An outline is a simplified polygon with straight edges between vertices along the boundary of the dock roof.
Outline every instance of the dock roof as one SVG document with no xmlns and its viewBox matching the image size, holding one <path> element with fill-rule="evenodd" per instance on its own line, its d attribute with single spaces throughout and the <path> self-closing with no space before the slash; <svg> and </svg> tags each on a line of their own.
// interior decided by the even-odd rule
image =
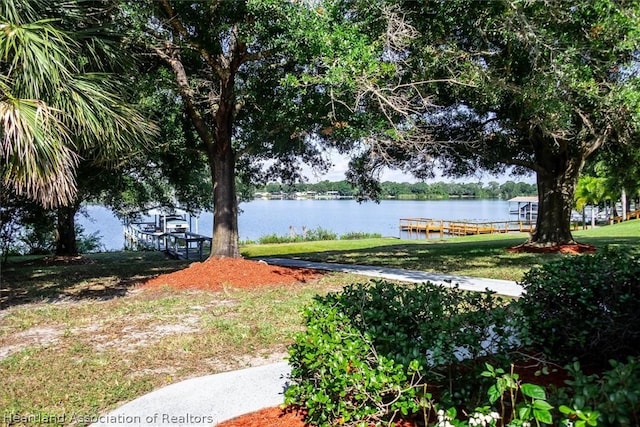
<svg viewBox="0 0 640 427">
<path fill-rule="evenodd" d="M 529 203 L 536 203 L 539 201 L 537 196 L 519 196 L 508 200 L 508 202 Z"/>
</svg>

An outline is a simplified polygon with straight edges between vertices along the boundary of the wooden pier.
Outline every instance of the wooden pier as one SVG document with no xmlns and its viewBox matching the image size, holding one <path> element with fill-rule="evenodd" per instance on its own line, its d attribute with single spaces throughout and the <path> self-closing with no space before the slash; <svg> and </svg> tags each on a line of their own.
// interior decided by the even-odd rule
<svg viewBox="0 0 640 427">
<path fill-rule="evenodd" d="M 401 233 L 406 231 L 411 239 L 414 234 L 418 237 L 424 235 L 426 239 L 434 235 L 438 235 L 442 238 L 446 236 L 461 236 L 487 234 L 493 234 L 515 232 L 533 232 L 535 229 L 535 224 L 524 221 L 511 221 L 489 222 L 478 223 L 474 222 L 456 221 L 438 220 L 426 218 L 401 218 L 399 228 Z"/>
<path fill-rule="evenodd" d="M 635 210 L 627 213 L 624 219 L 628 221 L 628 220 L 635 219 L 640 219 L 640 210 Z M 613 218 L 613 223 L 618 223 L 623 221 L 623 217 L 621 216 L 616 216 L 614 217 Z"/>
<path fill-rule="evenodd" d="M 125 241 L 131 248 L 162 251 L 175 258 L 180 259 L 203 259 L 206 246 L 210 249 L 212 240 L 211 237 L 189 232 L 173 233 L 167 233 L 159 230 L 153 222 L 137 222 L 126 224 L 124 228 Z"/>
</svg>

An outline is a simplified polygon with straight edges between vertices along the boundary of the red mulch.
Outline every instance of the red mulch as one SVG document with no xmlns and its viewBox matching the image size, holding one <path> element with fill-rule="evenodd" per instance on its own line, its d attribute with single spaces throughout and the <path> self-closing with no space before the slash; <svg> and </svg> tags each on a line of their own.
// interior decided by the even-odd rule
<svg viewBox="0 0 640 427">
<path fill-rule="evenodd" d="M 237 418 L 217 424 L 216 427 L 245 427 L 249 426 L 254 427 L 311 427 L 303 421 L 304 417 L 304 413 L 296 410 L 282 409 L 278 407 L 270 407 L 261 410 L 237 417 Z M 418 427 L 412 422 L 396 422 L 396 427 Z"/>
<path fill-rule="evenodd" d="M 258 411 L 243 415 L 233 419 L 217 424 L 216 427 L 244 427 L 248 426 L 255 427 L 305 427 L 306 425 L 303 419 L 303 415 L 295 411 L 284 410 L 278 407 L 270 407 Z"/>
<path fill-rule="evenodd" d="M 251 288 L 305 282 L 318 278 L 322 274 L 315 270 L 274 266 L 261 261 L 252 261 L 239 258 L 219 258 L 193 263 L 187 268 L 172 273 L 161 275 L 146 282 L 144 287 L 157 287 L 168 286 L 175 289 L 197 289 L 215 291 L 223 290 L 224 286 L 239 288 Z"/>
<path fill-rule="evenodd" d="M 526 244 L 523 244 L 508 248 L 507 251 L 514 253 L 559 253 L 572 254 L 593 253 L 597 250 L 594 246 L 586 244 L 579 244 L 581 243 L 549 246 L 535 246 Z"/>
</svg>

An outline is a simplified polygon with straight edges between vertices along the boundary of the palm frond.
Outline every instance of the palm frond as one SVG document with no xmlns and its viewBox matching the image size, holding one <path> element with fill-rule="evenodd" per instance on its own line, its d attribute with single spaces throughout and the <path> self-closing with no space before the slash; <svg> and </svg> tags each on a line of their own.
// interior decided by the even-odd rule
<svg viewBox="0 0 640 427">
<path fill-rule="evenodd" d="M 12 186 L 19 195 L 23 194 L 47 206 L 69 202 L 76 188 L 73 176 L 73 169 L 77 163 L 77 157 L 72 150 L 66 127 L 61 119 L 61 112 L 51 108 L 40 100 L 24 100 L 6 97 L 6 92 L 4 99 L 0 101 L 0 157 L 2 161 L 2 181 Z"/>
<path fill-rule="evenodd" d="M 25 195 L 47 206 L 70 202 L 75 192 L 74 172 L 78 161 L 77 149 L 90 150 L 98 157 L 114 157 L 132 143 L 138 144 L 150 138 L 155 132 L 154 128 L 124 97 L 122 87 L 112 75 L 87 72 L 86 67 L 102 70 L 97 64 L 105 47 L 112 47 L 111 39 L 102 40 L 82 23 L 79 2 L 58 2 L 50 0 L 5 0 L 0 5 L 0 176 L 4 185 L 12 186 L 16 193 Z M 77 23 L 62 28 L 63 17 L 78 17 Z M 83 30 L 78 38 L 69 30 L 76 27 Z"/>
</svg>

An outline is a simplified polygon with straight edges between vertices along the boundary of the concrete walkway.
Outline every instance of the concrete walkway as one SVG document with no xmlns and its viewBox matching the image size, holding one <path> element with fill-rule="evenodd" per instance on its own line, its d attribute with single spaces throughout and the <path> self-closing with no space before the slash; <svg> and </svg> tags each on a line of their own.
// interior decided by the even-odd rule
<svg viewBox="0 0 640 427">
<path fill-rule="evenodd" d="M 94 421 L 93 427 L 196 427 L 213 426 L 220 422 L 267 407 L 279 405 L 283 402 L 283 393 L 286 388 L 290 369 L 285 361 L 273 364 L 186 380 L 154 391 L 126 404 Z M 272 258 L 263 258 L 262 261 L 274 265 L 351 273 L 397 281 L 403 281 L 419 283 L 428 281 L 446 285 L 459 284 L 460 289 L 479 291 L 490 289 L 501 295 L 518 296 L 522 293 L 522 288 L 514 282 L 510 281 L 438 274 L 418 271 L 369 266 L 314 262 L 290 259 Z"/>
<path fill-rule="evenodd" d="M 288 364 L 283 362 L 186 380 L 162 388 L 140 397 L 97 419 L 91 427 L 210 427 L 229 419 L 264 408 L 282 404 L 284 399 L 283 394 L 286 388 L 290 371 Z"/>
<path fill-rule="evenodd" d="M 269 264 L 290 267 L 296 267 L 358 274 L 371 277 L 383 278 L 391 280 L 418 283 L 429 281 L 434 283 L 447 285 L 458 284 L 460 289 L 478 291 L 492 290 L 501 295 L 516 297 L 520 296 L 523 291 L 522 287 L 513 281 L 479 278 L 463 276 L 439 274 L 415 270 L 409 270 L 371 266 L 345 264 L 318 262 L 279 258 L 261 258 L 261 260 Z"/>
</svg>

